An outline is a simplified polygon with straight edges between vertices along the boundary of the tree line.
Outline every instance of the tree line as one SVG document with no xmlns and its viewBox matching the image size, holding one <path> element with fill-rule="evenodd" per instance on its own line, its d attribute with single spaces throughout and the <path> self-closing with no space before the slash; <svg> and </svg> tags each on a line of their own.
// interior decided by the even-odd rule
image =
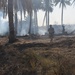
<svg viewBox="0 0 75 75">
<path fill-rule="evenodd" d="M 58 5 L 59 3 L 59 8 L 60 6 L 62 10 L 61 11 L 61 19 L 62 31 L 63 35 L 65 31 L 65 28 L 63 24 L 63 16 L 64 12 L 63 14 L 64 11 L 63 11 L 66 6 L 67 5 L 71 5 L 75 3 L 75 0 L 0 0 L 0 8 L 2 12 L 3 10 L 3 18 L 5 18 L 8 14 L 9 24 L 9 42 L 11 43 L 15 41 L 17 32 L 17 27 L 18 23 L 17 25 L 18 21 L 18 16 L 17 18 L 18 14 L 17 15 L 18 11 L 20 11 L 21 21 L 22 24 L 22 16 L 23 14 L 25 18 L 26 12 L 27 12 L 30 17 L 29 28 L 29 33 L 28 31 L 29 35 L 31 35 L 31 31 L 32 21 L 33 12 L 35 17 L 35 20 L 36 30 L 37 28 L 36 33 L 37 35 L 38 31 L 38 23 L 37 14 L 38 10 L 42 10 L 45 11 L 44 19 L 46 19 L 46 26 L 48 31 L 49 26 L 50 22 L 49 24 L 50 20 L 49 22 L 50 17 L 49 16 L 50 14 L 48 13 L 53 12 L 53 7 Z M 15 22 L 14 24 L 14 20 L 15 18 Z M 14 26 L 15 23 L 15 28 Z M 43 21 L 44 23 L 44 20 Z"/>
</svg>

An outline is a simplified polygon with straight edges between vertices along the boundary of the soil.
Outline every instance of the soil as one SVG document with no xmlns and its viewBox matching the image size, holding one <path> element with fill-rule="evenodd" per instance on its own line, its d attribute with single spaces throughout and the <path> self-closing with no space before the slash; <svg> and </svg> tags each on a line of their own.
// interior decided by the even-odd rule
<svg viewBox="0 0 75 75">
<path fill-rule="evenodd" d="M 12 43 L 13 44 L 8 43 L 8 38 L 6 37 L 1 37 L 0 40 L 0 75 L 24 75 L 24 71 L 25 73 L 25 75 L 32 74 L 30 73 L 34 74 L 35 73 L 36 75 L 35 71 L 38 71 L 37 75 L 43 75 L 44 72 L 43 72 L 45 68 L 45 72 L 47 70 L 46 74 L 48 75 L 52 74 L 50 75 L 59 75 L 60 72 L 60 74 L 61 75 L 62 75 L 61 73 L 63 72 L 63 75 L 67 75 L 68 75 L 68 72 L 71 75 L 75 75 L 75 71 L 74 73 L 75 67 L 75 38 L 74 36 L 70 37 L 62 36 L 56 36 L 53 41 L 54 42 L 50 42 L 50 39 L 45 37 L 42 37 L 38 39 L 27 39 L 20 37 L 20 38 L 18 37 L 16 42 Z M 40 70 L 39 72 L 38 67 L 39 66 L 35 65 L 35 63 L 39 63 L 38 64 L 40 67 L 41 65 Z M 58 67 L 63 69 L 60 70 L 62 71 L 59 71 Z M 52 67 L 48 67 L 49 65 L 53 67 L 51 68 Z M 53 68 L 56 68 L 55 71 Z M 31 67 L 29 65 L 30 63 Z M 64 69 L 65 71 L 62 70 Z M 32 62 L 33 61 L 35 62 Z"/>
</svg>

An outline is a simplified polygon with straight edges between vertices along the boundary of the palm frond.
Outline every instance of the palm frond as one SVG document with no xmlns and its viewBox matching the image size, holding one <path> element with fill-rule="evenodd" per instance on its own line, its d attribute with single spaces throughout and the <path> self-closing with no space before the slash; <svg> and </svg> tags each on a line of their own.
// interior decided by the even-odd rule
<svg viewBox="0 0 75 75">
<path fill-rule="evenodd" d="M 63 5 L 63 7 L 66 7 L 66 5 L 71 5 L 71 3 L 70 2 L 71 0 L 54 0 L 55 6 L 57 6 L 59 4 L 59 7 L 61 7 L 61 5 Z M 60 3 L 60 4 L 59 3 Z"/>
<path fill-rule="evenodd" d="M 53 12 L 51 11 L 53 11 L 53 7 L 52 0 L 43 0 L 43 5 L 42 9 L 45 11 Z"/>
<path fill-rule="evenodd" d="M 70 0 L 66 0 L 68 1 L 65 1 L 66 5 L 71 5 Z"/>
<path fill-rule="evenodd" d="M 41 9 L 41 4 L 42 0 L 32 0 L 32 3 L 33 7 L 32 5 L 33 10 L 38 9 L 36 10 Z"/>
<path fill-rule="evenodd" d="M 60 3 L 60 0 L 54 0 L 55 7 L 56 6 Z"/>
</svg>

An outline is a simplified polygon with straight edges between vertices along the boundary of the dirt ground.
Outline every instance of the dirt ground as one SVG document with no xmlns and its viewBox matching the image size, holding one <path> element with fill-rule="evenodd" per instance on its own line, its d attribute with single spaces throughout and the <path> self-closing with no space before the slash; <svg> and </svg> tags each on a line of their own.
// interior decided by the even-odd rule
<svg viewBox="0 0 75 75">
<path fill-rule="evenodd" d="M 18 38 L 18 39 L 15 43 L 11 44 L 7 43 L 8 42 L 8 38 L 6 37 L 1 37 L 0 40 L 0 75 L 24 75 L 24 71 L 26 75 L 28 75 L 30 71 L 30 73 L 30 75 L 32 70 L 32 72 L 36 70 L 36 71 L 38 71 L 38 75 L 51 75 L 49 74 L 54 75 L 75 75 L 75 37 L 73 36 L 56 36 L 54 39 L 52 43 L 51 43 L 49 38 L 44 36 L 43 36 L 38 39 L 26 39 L 23 37 Z M 24 62 L 25 58 L 27 62 L 28 59 L 27 66 L 29 62 L 31 66 L 30 68 L 28 65 L 26 69 L 26 64 L 24 64 L 25 60 Z M 16 69 L 17 71 L 15 73 L 13 72 L 15 68 L 14 69 L 14 64 L 17 68 Z M 39 68 L 40 70 L 37 70 L 39 65 L 40 66 L 42 66 Z M 36 63 L 39 63 L 37 67 Z M 27 74 L 27 70 L 28 68 L 28 72 Z M 9 69 L 12 68 L 11 70 Z M 20 70 L 20 72 L 18 71 Z M 36 60 L 38 61 L 35 61 Z M 19 68 L 20 66 L 20 69 Z"/>
</svg>

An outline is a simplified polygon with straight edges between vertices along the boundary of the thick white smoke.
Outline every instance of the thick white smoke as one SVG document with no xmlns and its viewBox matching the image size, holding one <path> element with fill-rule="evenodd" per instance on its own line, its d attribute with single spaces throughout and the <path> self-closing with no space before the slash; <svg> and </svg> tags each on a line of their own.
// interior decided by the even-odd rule
<svg viewBox="0 0 75 75">
<path fill-rule="evenodd" d="M 9 28 L 7 18 L 5 19 L 3 19 L 3 15 L 1 11 L 0 14 L 0 34 L 1 36 L 6 35 L 7 35 Z"/>
<path fill-rule="evenodd" d="M 8 32 L 9 32 L 9 25 L 8 25 L 8 19 L 6 18 L 6 19 L 3 19 L 3 15 L 2 12 L 0 12 L 0 36 L 7 35 Z M 22 29 L 21 29 L 20 21 L 18 26 L 18 35 L 20 35 L 20 36 L 25 36 L 26 34 L 28 34 L 28 30 L 29 30 L 29 17 L 25 19 L 27 19 L 22 21 Z M 68 33 L 70 33 L 74 31 L 75 34 L 75 25 L 65 25 L 65 29 Z M 53 25 L 55 31 L 55 34 L 59 34 L 59 33 L 62 33 L 62 26 L 61 25 Z M 38 27 L 38 32 L 40 35 L 45 35 L 45 33 L 48 32 L 46 31 L 46 27 Z M 32 30 L 34 30 L 32 32 L 36 30 L 34 27 L 32 27 Z M 22 30 L 19 32 L 19 30 Z M 34 24 L 34 23 L 31 23 Z M 34 22 L 34 21 L 33 21 Z M 33 25 L 34 26 L 34 25 Z M 34 33 L 35 33 L 35 32 Z"/>
</svg>

